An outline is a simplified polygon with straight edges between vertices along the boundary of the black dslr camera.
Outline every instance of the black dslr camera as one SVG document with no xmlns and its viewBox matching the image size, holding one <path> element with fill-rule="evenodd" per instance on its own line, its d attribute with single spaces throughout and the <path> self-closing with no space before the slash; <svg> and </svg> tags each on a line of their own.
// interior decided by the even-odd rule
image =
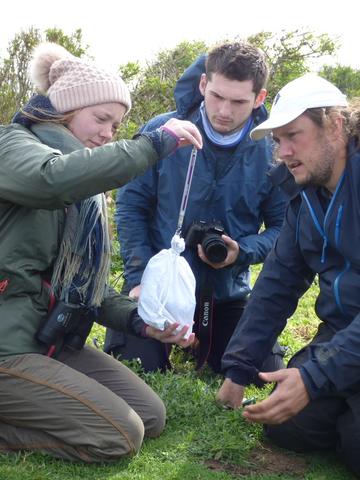
<svg viewBox="0 0 360 480">
<path fill-rule="evenodd" d="M 219 263 L 224 261 L 227 256 L 228 250 L 224 241 L 221 237 L 221 235 L 226 234 L 222 225 L 219 221 L 208 222 L 201 220 L 199 221 L 194 221 L 190 227 L 185 238 L 185 245 L 192 248 L 197 248 L 197 244 L 201 244 L 204 252 L 208 260 L 213 263 Z"/>
</svg>

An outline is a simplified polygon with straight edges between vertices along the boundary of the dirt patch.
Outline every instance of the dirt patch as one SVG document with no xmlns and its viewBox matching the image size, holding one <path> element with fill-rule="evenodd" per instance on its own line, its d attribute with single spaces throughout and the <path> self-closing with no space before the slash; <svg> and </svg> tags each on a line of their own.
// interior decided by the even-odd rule
<svg viewBox="0 0 360 480">
<path fill-rule="evenodd" d="M 300 455 L 278 449 L 272 446 L 262 445 L 260 448 L 254 449 L 249 453 L 243 465 L 226 464 L 215 460 L 211 460 L 206 462 L 207 469 L 225 471 L 234 475 L 240 476 L 247 476 L 263 474 L 290 474 L 295 477 L 303 478 L 308 467 L 308 462 L 305 456 Z"/>
</svg>

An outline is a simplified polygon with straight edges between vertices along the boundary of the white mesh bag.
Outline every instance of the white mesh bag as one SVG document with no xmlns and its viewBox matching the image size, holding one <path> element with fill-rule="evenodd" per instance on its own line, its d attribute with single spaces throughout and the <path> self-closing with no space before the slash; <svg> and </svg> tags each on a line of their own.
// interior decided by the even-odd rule
<svg viewBox="0 0 360 480">
<path fill-rule="evenodd" d="M 189 195 L 197 154 L 197 150 L 194 146 L 190 156 L 179 215 L 177 229 L 171 241 L 171 248 L 162 250 L 150 259 L 142 275 L 139 301 L 138 306 L 138 312 L 145 323 L 163 331 L 169 324 L 180 323 L 175 333 L 179 332 L 183 326 L 190 325 L 184 337 L 188 338 L 192 330 L 193 320 L 196 302 L 195 297 L 196 280 L 186 259 L 179 255 L 185 250 L 185 242 L 181 235 L 181 231 Z"/>
<path fill-rule="evenodd" d="M 138 312 L 145 323 L 158 329 L 164 330 L 168 324 L 180 323 L 176 331 L 177 333 L 185 324 L 190 326 L 184 338 L 188 338 L 191 333 L 195 308 L 195 288 L 196 284 L 194 275 L 186 259 L 179 255 L 185 250 L 185 241 L 176 233 L 171 240 L 171 249 L 164 249 L 150 259 L 143 273 L 141 281 L 141 291 L 138 306 Z"/>
</svg>

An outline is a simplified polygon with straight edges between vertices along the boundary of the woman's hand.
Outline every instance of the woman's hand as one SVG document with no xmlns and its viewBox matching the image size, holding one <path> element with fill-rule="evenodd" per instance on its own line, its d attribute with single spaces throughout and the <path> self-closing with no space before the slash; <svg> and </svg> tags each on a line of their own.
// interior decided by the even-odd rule
<svg viewBox="0 0 360 480">
<path fill-rule="evenodd" d="M 172 118 L 164 124 L 162 128 L 172 135 L 176 137 L 178 141 L 180 147 L 193 144 L 196 148 L 201 149 L 203 145 L 202 138 L 200 132 L 196 126 L 192 122 L 185 120 L 181 120 L 174 118 Z"/>
<path fill-rule="evenodd" d="M 188 347 L 193 343 L 196 335 L 192 332 L 187 340 L 184 337 L 184 336 L 191 326 L 186 325 L 177 333 L 173 333 L 180 324 L 176 323 L 165 328 L 165 330 L 160 330 L 148 325 L 145 330 L 146 336 L 158 340 L 163 343 L 169 343 L 176 344 L 184 348 Z"/>
</svg>

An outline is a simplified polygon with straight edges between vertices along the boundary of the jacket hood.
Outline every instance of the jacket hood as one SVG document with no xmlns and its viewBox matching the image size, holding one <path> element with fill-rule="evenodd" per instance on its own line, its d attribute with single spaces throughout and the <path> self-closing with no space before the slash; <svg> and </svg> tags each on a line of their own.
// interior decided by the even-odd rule
<svg viewBox="0 0 360 480">
<path fill-rule="evenodd" d="M 199 85 L 201 76 L 205 71 L 205 66 L 206 54 L 203 54 L 196 59 L 184 72 L 177 82 L 174 91 L 174 96 L 176 104 L 177 113 L 182 117 L 187 117 L 189 113 L 200 105 L 204 98 L 199 89 Z"/>
<path fill-rule="evenodd" d="M 202 54 L 187 68 L 177 82 L 174 91 L 174 96 L 176 104 L 176 109 L 180 118 L 186 118 L 194 110 L 199 107 L 204 98 L 200 91 L 199 86 L 201 76 L 205 71 L 205 61 L 208 54 Z M 267 111 L 264 105 L 262 105 L 253 111 L 253 116 L 254 124 L 257 125 L 261 123 L 267 119 L 268 115 Z"/>
</svg>

